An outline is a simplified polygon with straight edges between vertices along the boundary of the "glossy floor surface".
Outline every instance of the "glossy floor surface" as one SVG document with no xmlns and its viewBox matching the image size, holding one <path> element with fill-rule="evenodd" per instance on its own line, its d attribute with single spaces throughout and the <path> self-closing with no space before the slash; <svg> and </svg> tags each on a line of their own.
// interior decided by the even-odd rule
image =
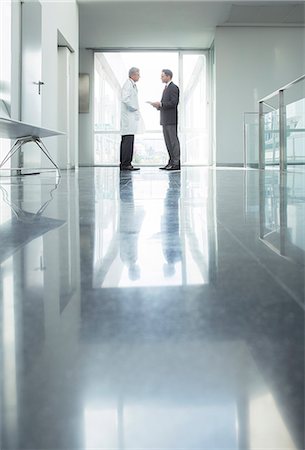
<svg viewBox="0 0 305 450">
<path fill-rule="evenodd" d="M 137 173 L 119 172 L 118 168 L 83 168 L 77 173 L 64 173 L 59 181 L 53 173 L 15 178 L 0 177 L 0 279 L 1 369 L 0 390 L 1 414 L 0 449 L 70 450 L 77 449 L 130 450 L 288 450 L 304 448 L 304 321 L 305 173 L 295 170 L 280 178 L 277 170 L 261 172 L 255 170 L 194 168 L 186 167 L 179 172 L 162 172 L 155 168 L 143 168 Z"/>
</svg>

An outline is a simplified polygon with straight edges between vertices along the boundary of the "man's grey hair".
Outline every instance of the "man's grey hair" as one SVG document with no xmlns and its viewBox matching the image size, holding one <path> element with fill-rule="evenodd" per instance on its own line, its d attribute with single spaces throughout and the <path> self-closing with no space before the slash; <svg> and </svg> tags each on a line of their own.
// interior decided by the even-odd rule
<svg viewBox="0 0 305 450">
<path fill-rule="evenodd" d="M 130 78 L 133 74 L 138 73 L 139 73 L 140 69 L 139 71 L 139 68 L 135 67 L 133 67 L 129 69 L 129 76 Z"/>
</svg>

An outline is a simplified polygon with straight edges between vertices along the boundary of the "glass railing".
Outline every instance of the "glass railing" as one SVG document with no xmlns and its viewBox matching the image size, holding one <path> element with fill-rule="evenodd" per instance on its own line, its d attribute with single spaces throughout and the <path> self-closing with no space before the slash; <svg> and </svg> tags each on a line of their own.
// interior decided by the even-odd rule
<svg viewBox="0 0 305 450">
<path fill-rule="evenodd" d="M 244 167 L 259 168 L 259 113 L 253 112 L 246 112 L 244 115 Z M 278 110 L 273 110 L 269 112 L 264 112 L 264 135 L 265 165 L 274 165 L 279 164 L 279 119 Z"/>
<path fill-rule="evenodd" d="M 287 134 L 287 164 L 305 164 L 305 97 L 295 102 L 288 104 L 286 108 Z M 305 81 L 303 84 L 305 85 Z"/>
<path fill-rule="evenodd" d="M 271 165 L 279 164 L 279 153 L 280 149 L 279 144 L 279 115 L 278 110 L 274 110 L 264 114 L 264 137 L 265 159 L 265 164 L 273 164 Z"/>
<path fill-rule="evenodd" d="M 260 168 L 264 169 L 266 165 L 280 165 L 280 170 L 285 171 L 288 164 L 294 165 L 301 164 L 305 164 L 305 94 L 305 74 L 297 79 L 265 97 L 259 101 L 258 128 L 259 128 L 258 139 L 258 163 Z"/>
<path fill-rule="evenodd" d="M 287 165 L 297 165 L 301 164 L 305 165 L 305 127 L 302 122 L 302 117 L 305 118 L 305 112 L 300 118 L 296 118 L 294 113 L 290 113 L 289 108 L 296 106 L 295 104 L 287 105 L 287 122 L 286 135 L 287 157 Z M 244 113 L 244 166 L 257 168 L 259 165 L 259 113 Z M 264 138 L 265 160 L 265 165 L 279 165 L 280 161 L 279 123 L 279 115 L 278 110 L 270 112 L 264 114 Z M 298 101 L 304 103 L 303 108 L 305 108 L 305 99 Z"/>
</svg>

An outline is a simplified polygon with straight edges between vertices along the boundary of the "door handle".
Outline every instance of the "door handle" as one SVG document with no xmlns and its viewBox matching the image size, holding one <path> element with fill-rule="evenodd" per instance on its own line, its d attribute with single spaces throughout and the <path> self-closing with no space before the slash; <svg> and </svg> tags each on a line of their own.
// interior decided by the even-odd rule
<svg viewBox="0 0 305 450">
<path fill-rule="evenodd" d="M 40 81 L 36 82 L 35 82 L 32 84 L 38 85 L 38 94 L 41 95 L 41 86 L 45 84 L 44 82 Z"/>
</svg>

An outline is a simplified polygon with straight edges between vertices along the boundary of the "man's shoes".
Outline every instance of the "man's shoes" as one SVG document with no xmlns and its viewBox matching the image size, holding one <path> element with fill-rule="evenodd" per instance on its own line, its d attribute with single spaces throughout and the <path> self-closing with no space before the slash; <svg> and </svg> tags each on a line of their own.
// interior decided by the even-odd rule
<svg viewBox="0 0 305 450">
<path fill-rule="evenodd" d="M 166 169 L 170 166 L 169 162 L 166 166 L 158 168 L 161 170 L 168 170 Z"/>
<path fill-rule="evenodd" d="M 178 165 L 168 165 L 165 170 L 170 171 L 175 171 L 180 170 L 180 164 Z"/>
<path fill-rule="evenodd" d="M 137 171 L 141 169 L 139 168 L 134 167 L 131 165 L 127 165 L 129 166 L 120 166 L 120 170 L 125 171 L 123 170 L 130 171 Z"/>
</svg>

